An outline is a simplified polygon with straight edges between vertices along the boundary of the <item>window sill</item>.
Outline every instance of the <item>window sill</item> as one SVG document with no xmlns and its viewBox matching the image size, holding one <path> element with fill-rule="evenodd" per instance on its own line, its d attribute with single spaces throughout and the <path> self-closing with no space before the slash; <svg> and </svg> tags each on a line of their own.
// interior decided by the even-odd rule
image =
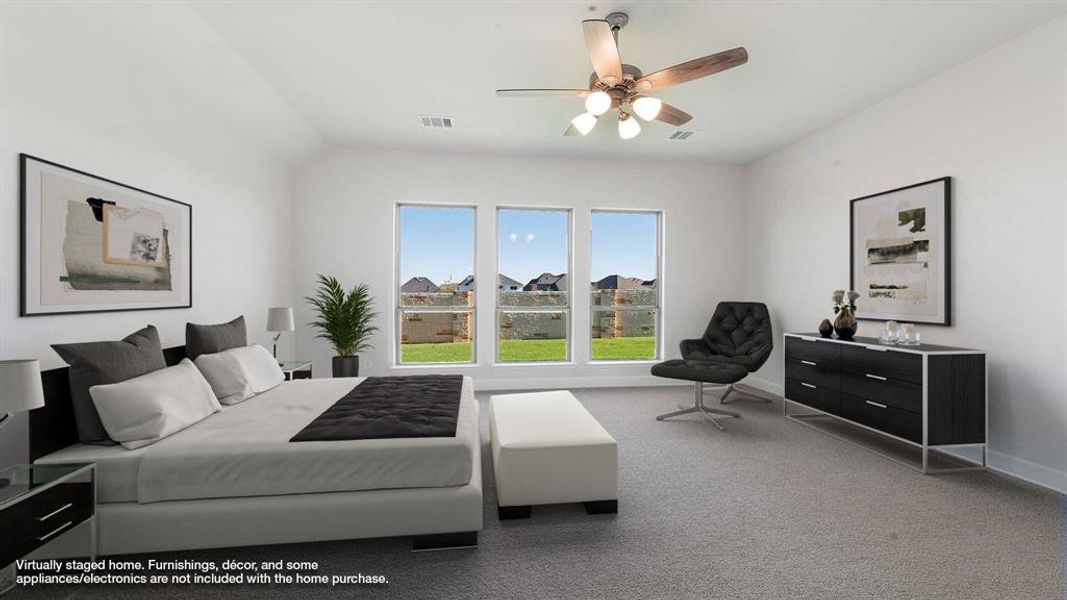
<svg viewBox="0 0 1067 600">
<path fill-rule="evenodd" d="M 590 360 L 587 364 L 591 366 L 631 365 L 644 366 L 648 366 L 657 364 L 662 361 L 659 359 L 643 359 L 639 360 Z"/>
<path fill-rule="evenodd" d="M 429 368 L 465 368 L 478 367 L 479 365 L 473 362 L 466 362 L 464 363 L 431 363 L 409 364 L 397 364 L 390 367 L 391 369 L 408 370 L 417 370 Z"/>
<path fill-rule="evenodd" d="M 536 361 L 534 362 L 506 362 L 502 363 L 498 362 L 492 363 L 491 367 L 520 367 L 543 366 L 555 367 L 560 366 L 577 366 L 577 363 L 570 361 Z"/>
</svg>

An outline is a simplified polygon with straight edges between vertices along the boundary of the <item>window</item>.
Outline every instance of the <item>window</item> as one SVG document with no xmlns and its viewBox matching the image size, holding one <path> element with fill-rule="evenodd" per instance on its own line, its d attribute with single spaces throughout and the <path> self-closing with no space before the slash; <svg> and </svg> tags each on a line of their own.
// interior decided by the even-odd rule
<svg viewBox="0 0 1067 600">
<path fill-rule="evenodd" d="M 398 241 L 396 267 L 399 288 L 397 296 L 397 364 L 460 363 L 473 363 L 475 358 L 475 283 L 473 274 L 475 261 L 475 209 L 471 207 L 416 205 L 399 205 L 398 210 Z"/>
<path fill-rule="evenodd" d="M 623 212 L 593 211 L 591 217 L 591 337 L 591 359 L 597 361 L 624 360 L 652 360 L 658 357 L 658 335 L 660 315 L 660 212 Z"/>
<path fill-rule="evenodd" d="M 570 316 L 569 266 L 570 262 L 570 210 L 514 209 L 498 209 L 497 218 L 498 246 L 497 301 L 497 359 L 499 363 L 518 362 L 557 362 L 570 360 L 569 330 Z"/>
</svg>

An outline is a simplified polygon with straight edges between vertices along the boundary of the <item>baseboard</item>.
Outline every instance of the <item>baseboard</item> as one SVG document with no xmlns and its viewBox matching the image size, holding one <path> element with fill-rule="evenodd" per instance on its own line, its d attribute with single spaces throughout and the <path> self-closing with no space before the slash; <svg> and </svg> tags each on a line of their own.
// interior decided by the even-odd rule
<svg viewBox="0 0 1067 600">
<path fill-rule="evenodd" d="M 1067 496 L 1067 472 L 1061 471 L 997 451 L 991 450 L 988 453 L 988 466 L 990 470 L 1046 488 Z"/>
<path fill-rule="evenodd" d="M 753 376 L 750 376 L 742 381 L 740 384 L 764 391 L 779 397 L 784 396 L 784 386 L 765 379 Z"/>
<path fill-rule="evenodd" d="M 691 383 L 655 377 L 648 375 L 629 376 L 551 377 L 525 378 L 489 379 L 474 378 L 475 391 L 510 391 L 560 389 L 591 388 L 644 387 L 666 387 L 691 386 Z"/>
</svg>

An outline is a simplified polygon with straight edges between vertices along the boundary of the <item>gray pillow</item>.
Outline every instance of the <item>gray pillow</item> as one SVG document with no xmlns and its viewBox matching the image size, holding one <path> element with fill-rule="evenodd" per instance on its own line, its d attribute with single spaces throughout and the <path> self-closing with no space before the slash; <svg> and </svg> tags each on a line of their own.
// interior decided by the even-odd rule
<svg viewBox="0 0 1067 600">
<path fill-rule="evenodd" d="M 167 367 L 157 329 L 150 325 L 118 341 L 106 341 L 51 345 L 58 355 L 70 365 L 69 376 L 73 408 L 80 440 L 84 443 L 103 445 L 114 444 L 103 425 L 88 390 L 93 386 L 120 382 Z"/>
<path fill-rule="evenodd" d="M 186 323 L 186 354 L 189 359 L 194 360 L 202 354 L 212 354 L 237 347 L 242 347 L 247 345 L 246 327 L 244 317 L 241 316 L 227 323 L 215 325 L 205 325 Z"/>
</svg>

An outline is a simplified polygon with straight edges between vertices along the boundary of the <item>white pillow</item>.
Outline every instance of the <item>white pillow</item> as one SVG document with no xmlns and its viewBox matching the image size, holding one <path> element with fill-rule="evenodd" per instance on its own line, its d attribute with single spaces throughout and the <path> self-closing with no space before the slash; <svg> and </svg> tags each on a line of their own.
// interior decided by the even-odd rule
<svg viewBox="0 0 1067 600">
<path fill-rule="evenodd" d="M 208 383 L 190 360 L 184 359 L 178 365 L 162 369 L 118 383 L 91 387 L 89 391 L 101 420 L 110 437 L 128 449 L 134 449 L 151 444 L 202 420 L 221 409 Z"/>
<path fill-rule="evenodd" d="M 209 383 L 216 396 L 223 404 L 232 405 L 243 401 L 252 396 L 276 387 L 284 381 L 284 375 L 276 359 L 263 347 L 258 344 L 230 349 L 219 353 L 200 355 L 194 363 Z"/>
</svg>

